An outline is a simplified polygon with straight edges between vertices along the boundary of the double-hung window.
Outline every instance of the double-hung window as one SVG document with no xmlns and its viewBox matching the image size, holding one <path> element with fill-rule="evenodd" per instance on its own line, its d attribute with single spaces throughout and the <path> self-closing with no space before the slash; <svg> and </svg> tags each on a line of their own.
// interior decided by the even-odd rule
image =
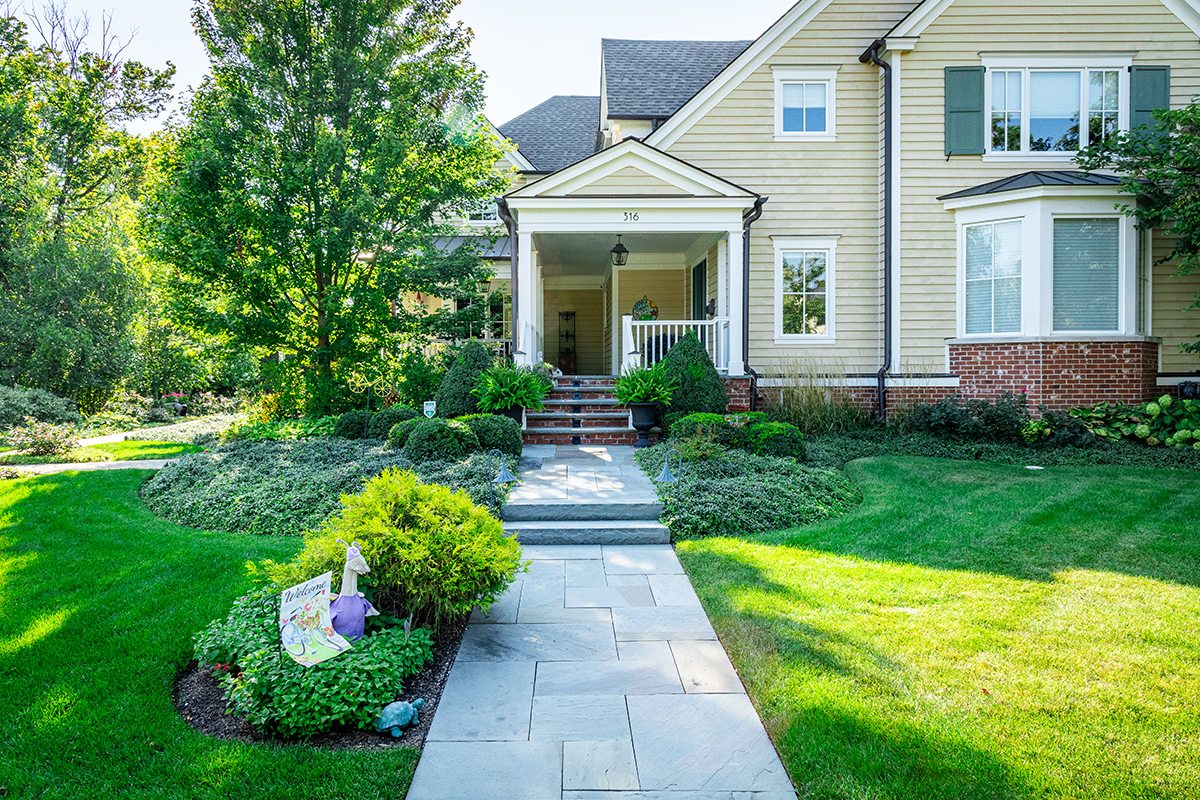
<svg viewBox="0 0 1200 800">
<path fill-rule="evenodd" d="M 468 219 L 472 226 L 484 226 L 496 224 L 499 220 L 499 210 L 497 202 L 490 200 L 486 200 L 479 203 L 469 211 Z"/>
<path fill-rule="evenodd" d="M 1095 67 L 1089 66 L 1072 67 L 1056 66 L 1034 67 L 990 66 L 987 79 L 988 108 L 990 112 L 988 148 L 991 153 L 1073 153 L 1109 138 L 1123 128 L 1127 128 L 1128 88 L 1127 70 L 1114 66 Z"/>
<path fill-rule="evenodd" d="M 776 339 L 833 338 L 833 306 L 836 239 L 817 237 L 781 237 L 775 239 L 776 253 Z"/>
<path fill-rule="evenodd" d="M 1022 294 L 1022 220 L 1006 221 L 966 226 L 964 230 L 965 242 L 965 332 L 969 335 L 1004 333 L 1017 333 L 1021 332 Z"/>
<path fill-rule="evenodd" d="M 775 84 L 775 135 L 778 140 L 833 140 L 835 132 L 835 100 L 836 70 L 823 70 L 778 68 L 774 70 Z"/>
</svg>

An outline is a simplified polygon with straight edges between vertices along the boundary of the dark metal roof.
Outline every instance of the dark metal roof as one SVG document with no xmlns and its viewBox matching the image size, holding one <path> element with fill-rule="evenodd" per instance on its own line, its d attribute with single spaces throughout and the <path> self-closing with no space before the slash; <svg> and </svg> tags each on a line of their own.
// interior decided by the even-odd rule
<svg viewBox="0 0 1200 800">
<path fill-rule="evenodd" d="M 603 39 L 602 44 L 609 118 L 666 118 L 670 117 L 746 49 L 753 41 L 668 41 Z"/>
<path fill-rule="evenodd" d="M 555 96 L 498 128 L 501 134 L 518 145 L 518 151 L 540 171 L 551 172 L 559 170 L 594 153 L 599 126 L 600 98 L 580 96 Z"/>
<path fill-rule="evenodd" d="M 478 248 L 480 258 L 496 260 L 510 260 L 512 253 L 511 238 L 507 236 L 500 237 L 493 242 L 491 237 L 485 236 L 454 236 L 434 239 L 434 246 L 440 250 L 447 252 L 451 252 L 466 244 L 473 244 Z"/>
<path fill-rule="evenodd" d="M 1078 171 L 1030 171 L 942 196 L 937 200 L 947 200 L 1046 186 L 1119 186 L 1122 180 L 1116 176 Z"/>
</svg>

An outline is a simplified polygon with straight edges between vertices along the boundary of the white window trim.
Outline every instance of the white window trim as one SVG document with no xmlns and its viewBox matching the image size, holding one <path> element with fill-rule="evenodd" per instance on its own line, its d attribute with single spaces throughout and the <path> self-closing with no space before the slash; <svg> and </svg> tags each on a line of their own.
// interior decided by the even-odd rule
<svg viewBox="0 0 1200 800">
<path fill-rule="evenodd" d="M 836 248 L 839 237 L 819 236 L 796 236 L 792 237 L 772 237 L 775 250 L 775 275 L 773 287 L 775 344 L 793 344 L 803 342 L 832 343 L 836 341 L 835 323 L 836 317 Z M 826 276 L 826 332 L 822 334 L 784 334 L 783 329 L 783 269 L 785 253 L 798 251 L 823 251 L 827 253 Z"/>
<path fill-rule="evenodd" d="M 984 92 L 985 123 L 984 130 L 984 161 L 1049 161 L 1072 162 L 1076 153 L 1065 151 L 1029 151 L 1030 72 L 1045 71 L 1105 70 L 1118 72 L 1118 130 L 1126 131 L 1130 130 L 1130 69 L 1133 57 L 1126 55 L 1083 55 L 1062 57 L 1023 57 L 1011 56 L 982 58 L 985 69 Z M 992 150 L 992 71 L 1022 71 L 1022 149 L 1018 151 L 1005 151 L 997 152 Z M 1080 116 L 1086 116 L 1088 108 L 1087 98 L 1088 82 L 1081 79 Z"/>
<path fill-rule="evenodd" d="M 985 198 L 975 197 L 961 204 L 947 203 L 948 209 L 956 212 L 957 243 L 956 340 L 964 342 L 1055 340 L 1097 340 L 1122 339 L 1147 335 L 1137 333 L 1137 233 L 1135 220 L 1113 210 L 1120 197 L 1116 192 L 1102 194 L 1090 192 L 1083 196 L 1070 194 L 1057 187 L 1046 187 L 1045 191 L 1021 194 L 1017 197 L 997 195 L 993 202 L 982 202 Z M 1118 329 L 1111 331 L 1055 331 L 1053 324 L 1054 285 L 1053 281 L 1054 219 L 1113 218 L 1121 220 L 1118 310 Z M 1022 324 L 1020 333 L 967 334 L 965 285 L 966 267 L 965 228 L 980 224 L 1009 221 L 1022 219 Z"/>
<path fill-rule="evenodd" d="M 499 209 L 498 202 L 494 200 L 488 203 L 481 203 L 480 208 L 475 210 L 468 210 L 466 214 L 466 220 L 469 226 L 474 227 L 482 227 L 491 228 L 500 226 L 502 222 L 499 217 Z M 471 215 L 475 213 L 487 213 L 491 211 L 494 208 L 497 216 L 495 220 L 480 219 L 480 220 L 471 219 Z"/>
<path fill-rule="evenodd" d="M 993 226 L 1008 222 L 1021 222 L 1022 238 L 1021 280 L 1022 320 L 1022 331 L 1024 327 L 1024 311 L 1026 299 L 1025 284 L 1026 277 L 1025 258 L 1026 245 L 1025 236 L 1025 219 L 1020 216 L 963 223 L 959 225 L 959 244 L 961 268 L 959 272 L 958 295 L 960 299 L 960 320 L 958 328 L 961 335 L 971 338 L 980 337 L 1017 336 L 1022 334 L 1021 330 L 1013 332 L 991 332 L 979 334 L 966 334 L 966 286 L 967 282 L 966 257 L 966 232 L 968 228 L 989 225 Z M 993 329 L 995 324 L 993 303 Z M 995 279 L 993 275 L 993 290 Z"/>
<path fill-rule="evenodd" d="M 775 131 L 775 141 L 804 141 L 815 142 L 836 140 L 836 79 L 838 70 L 834 68 L 816 69 L 810 68 L 777 67 L 773 69 L 774 81 Z M 823 83 L 827 84 L 826 105 L 826 130 L 822 132 L 805 132 L 785 131 L 783 127 L 783 86 L 787 83 Z"/>
</svg>

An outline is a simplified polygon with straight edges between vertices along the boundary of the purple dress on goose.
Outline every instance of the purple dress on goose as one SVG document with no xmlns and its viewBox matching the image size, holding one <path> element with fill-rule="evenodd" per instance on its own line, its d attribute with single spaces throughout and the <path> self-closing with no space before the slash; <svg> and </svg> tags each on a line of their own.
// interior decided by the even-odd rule
<svg viewBox="0 0 1200 800">
<path fill-rule="evenodd" d="M 377 616 L 378 612 L 357 589 L 357 577 L 369 573 L 369 568 L 361 553 L 359 542 L 348 544 L 338 538 L 338 541 L 346 547 L 345 565 L 339 594 L 332 599 L 330 606 L 333 629 L 351 642 L 363 638 L 366 616 Z"/>
</svg>

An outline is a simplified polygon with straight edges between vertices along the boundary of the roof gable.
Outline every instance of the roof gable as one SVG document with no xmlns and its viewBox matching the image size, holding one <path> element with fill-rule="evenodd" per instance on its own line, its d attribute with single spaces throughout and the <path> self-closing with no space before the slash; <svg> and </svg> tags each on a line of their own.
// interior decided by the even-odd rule
<svg viewBox="0 0 1200 800">
<path fill-rule="evenodd" d="M 688 163 L 631 138 L 555 173 L 511 192 L 507 196 L 511 198 L 566 197 L 616 197 L 631 196 L 654 197 L 733 197 L 751 199 L 757 196 L 752 192 Z"/>
<path fill-rule="evenodd" d="M 554 172 L 594 153 L 599 126 L 600 98 L 581 96 L 555 96 L 499 127 L 500 133 L 518 145 L 518 151 L 537 171 Z"/>
<path fill-rule="evenodd" d="M 920 36 L 926 28 L 953 4 L 955 0 L 924 0 L 887 34 L 887 38 L 895 38 Z M 1200 36 L 1200 0 L 1161 0 L 1164 6 L 1178 17 L 1194 33 Z"/>
<path fill-rule="evenodd" d="M 653 118 L 664 119 L 672 115 L 750 45 L 752 41 L 673 41 L 606 39 L 601 41 L 607 111 L 608 118 Z"/>
</svg>

